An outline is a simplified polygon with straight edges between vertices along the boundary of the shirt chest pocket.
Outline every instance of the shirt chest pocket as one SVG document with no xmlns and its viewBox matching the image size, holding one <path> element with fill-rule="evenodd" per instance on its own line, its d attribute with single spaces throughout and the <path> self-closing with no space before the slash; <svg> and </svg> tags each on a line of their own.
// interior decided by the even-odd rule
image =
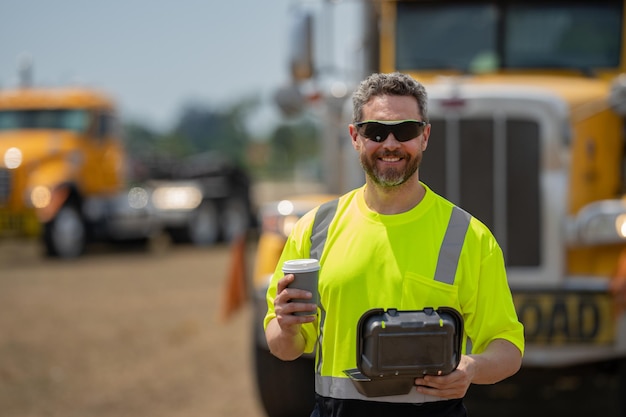
<svg viewBox="0 0 626 417">
<path fill-rule="evenodd" d="M 431 307 L 436 308 L 444 306 L 454 308 L 460 311 L 460 309 L 457 286 L 436 281 L 429 277 L 422 276 L 414 273 L 407 273 L 404 278 L 402 285 L 401 309 L 406 310 L 418 310 L 427 307 Z"/>
</svg>

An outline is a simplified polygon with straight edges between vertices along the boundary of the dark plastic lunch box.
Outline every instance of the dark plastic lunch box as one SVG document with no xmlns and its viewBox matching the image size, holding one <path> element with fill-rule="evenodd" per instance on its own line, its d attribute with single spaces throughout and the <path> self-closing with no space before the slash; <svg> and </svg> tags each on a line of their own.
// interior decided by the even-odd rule
<svg viewBox="0 0 626 417">
<path fill-rule="evenodd" d="M 415 378 L 426 375 L 445 375 L 451 373 L 458 365 L 461 356 L 463 328 L 463 319 L 459 312 L 449 306 L 436 309 L 426 308 L 422 310 L 402 311 L 395 309 L 372 309 L 363 314 L 358 323 L 357 336 L 357 368 L 344 371 L 351 379 L 360 393 L 369 397 L 408 394 L 413 387 Z"/>
</svg>

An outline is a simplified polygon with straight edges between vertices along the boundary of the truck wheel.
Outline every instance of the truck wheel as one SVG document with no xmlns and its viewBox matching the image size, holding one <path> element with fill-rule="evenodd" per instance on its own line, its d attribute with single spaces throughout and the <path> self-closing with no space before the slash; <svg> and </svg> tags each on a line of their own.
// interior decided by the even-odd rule
<svg viewBox="0 0 626 417">
<path fill-rule="evenodd" d="M 223 241 L 230 242 L 245 234 L 250 225 L 250 214 L 247 203 L 244 199 L 235 197 L 227 200 L 222 208 L 220 215 L 221 219 L 220 223 L 221 227 L 221 234 Z"/>
<path fill-rule="evenodd" d="M 275 357 L 267 350 L 255 344 L 255 356 L 254 354 L 256 379 L 258 390 L 263 407 L 269 417 L 309 417 L 313 410 L 315 401 L 314 392 L 314 360 L 310 358 L 300 358 L 293 361 L 285 362 Z"/>
<path fill-rule="evenodd" d="M 72 258 L 80 256 L 84 252 L 86 245 L 86 227 L 78 208 L 72 204 L 67 204 L 61 208 L 55 217 L 44 226 L 44 242 L 47 255 L 62 258 Z"/>
<path fill-rule="evenodd" d="M 219 218 L 217 208 L 213 202 L 206 200 L 195 210 L 190 219 L 188 225 L 188 233 L 189 239 L 194 245 L 201 246 L 211 245 L 216 243 L 219 237 Z"/>
</svg>

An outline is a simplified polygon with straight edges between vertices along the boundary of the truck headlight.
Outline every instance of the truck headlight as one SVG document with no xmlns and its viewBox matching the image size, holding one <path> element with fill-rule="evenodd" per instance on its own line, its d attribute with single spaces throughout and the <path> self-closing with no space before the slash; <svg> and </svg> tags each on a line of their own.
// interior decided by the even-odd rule
<svg viewBox="0 0 626 417">
<path fill-rule="evenodd" d="M 22 153 L 20 149 L 15 147 L 10 147 L 12 148 L 7 149 L 4 155 L 4 162 L 5 166 L 9 169 L 15 169 L 19 167 L 22 163 L 23 157 Z"/>
<path fill-rule="evenodd" d="M 149 199 L 148 192 L 144 188 L 140 187 L 133 187 L 128 193 L 128 202 L 130 207 L 136 209 L 142 209 L 146 207 L 148 203 Z"/>
<path fill-rule="evenodd" d="M 35 186 L 32 190 L 30 194 L 30 201 L 33 207 L 40 209 L 47 207 L 50 204 L 52 196 L 50 189 L 48 187 L 41 185 Z"/>
<path fill-rule="evenodd" d="M 152 195 L 152 200 L 155 207 L 162 210 L 193 210 L 201 204 L 202 200 L 202 194 L 201 190 L 194 186 L 163 186 L 155 189 Z"/>
<path fill-rule="evenodd" d="M 622 200 L 604 200 L 587 205 L 582 209 L 573 221 L 570 228 L 570 243 L 574 245 L 589 245 L 621 243 L 626 242 L 626 203 Z"/>
<path fill-rule="evenodd" d="M 618 216 L 615 223 L 616 229 L 621 238 L 626 238 L 626 214 L 623 214 Z"/>
</svg>

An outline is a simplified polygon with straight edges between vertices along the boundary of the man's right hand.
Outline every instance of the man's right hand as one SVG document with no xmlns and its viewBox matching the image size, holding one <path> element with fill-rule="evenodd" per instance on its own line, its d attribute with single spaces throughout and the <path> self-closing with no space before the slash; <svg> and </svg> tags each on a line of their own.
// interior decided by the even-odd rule
<svg viewBox="0 0 626 417">
<path fill-rule="evenodd" d="M 276 296 L 274 300 L 274 308 L 276 317 L 268 323 L 266 331 L 266 339 L 271 352 L 277 357 L 283 360 L 293 360 L 299 357 L 304 351 L 305 342 L 300 330 L 302 324 L 313 322 L 317 319 L 315 314 L 307 315 L 294 315 L 294 313 L 299 312 L 307 313 L 316 312 L 317 306 L 312 303 L 291 302 L 292 299 L 308 299 L 312 298 L 312 293 L 304 290 L 287 287 L 295 278 L 293 274 L 288 274 L 278 281 Z"/>
<path fill-rule="evenodd" d="M 305 290 L 292 288 L 288 288 L 289 284 L 293 282 L 295 278 L 293 274 L 287 274 L 277 282 L 277 295 L 274 300 L 274 308 L 279 324 L 284 331 L 288 331 L 287 327 L 315 321 L 315 314 L 317 310 L 317 306 L 312 303 L 292 302 L 292 299 L 312 299 L 312 294 Z M 294 315 L 294 313 L 313 313 L 309 315 Z"/>
</svg>

